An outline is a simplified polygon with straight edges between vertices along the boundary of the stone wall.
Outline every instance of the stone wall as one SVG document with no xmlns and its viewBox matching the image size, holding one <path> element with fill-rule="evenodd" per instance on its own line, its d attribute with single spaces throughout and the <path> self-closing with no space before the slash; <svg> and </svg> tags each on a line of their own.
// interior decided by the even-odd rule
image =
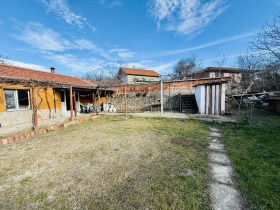
<svg viewBox="0 0 280 210">
<path fill-rule="evenodd" d="M 160 111 L 160 93 L 153 92 L 147 96 L 140 95 L 142 96 L 137 96 L 137 94 L 131 94 L 127 96 L 127 111 L 130 112 L 154 111 Z M 166 95 L 164 95 L 163 100 L 164 106 L 164 110 L 169 111 L 179 111 L 180 106 L 179 101 L 179 95 L 174 95 L 170 97 Z M 117 112 L 124 112 L 124 96 L 122 95 L 118 95 L 120 96 L 111 97 L 106 100 L 117 109 Z"/>
</svg>

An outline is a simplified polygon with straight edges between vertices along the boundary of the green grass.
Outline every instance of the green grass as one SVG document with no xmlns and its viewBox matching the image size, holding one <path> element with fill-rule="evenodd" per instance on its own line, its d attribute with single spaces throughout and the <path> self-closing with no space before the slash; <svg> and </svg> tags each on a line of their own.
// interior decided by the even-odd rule
<svg viewBox="0 0 280 210">
<path fill-rule="evenodd" d="M 233 163 L 237 176 L 237 181 L 239 186 L 247 201 L 247 209 L 280 209 L 280 131 L 280 116 L 274 113 L 272 114 L 262 111 L 254 114 L 255 123 L 253 125 L 243 124 L 238 127 L 232 124 L 228 124 L 221 126 L 228 153 Z"/>
<path fill-rule="evenodd" d="M 98 119 L 57 131 L 38 136 L 0 148 L 0 209 L 146 209 L 210 209 L 207 169 L 207 150 L 209 130 L 207 126 L 200 123 L 188 120 L 153 118 L 102 117 Z"/>
</svg>

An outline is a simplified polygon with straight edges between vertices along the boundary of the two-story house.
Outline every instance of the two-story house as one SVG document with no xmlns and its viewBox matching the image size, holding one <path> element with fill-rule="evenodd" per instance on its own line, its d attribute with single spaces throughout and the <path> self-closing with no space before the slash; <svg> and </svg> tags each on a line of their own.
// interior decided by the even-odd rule
<svg viewBox="0 0 280 210">
<path fill-rule="evenodd" d="M 123 84 L 130 84 L 139 83 L 154 82 L 159 81 L 160 74 L 159 74 L 153 70 L 148 70 L 129 68 L 121 67 L 119 70 L 118 74 L 118 78 L 122 81 Z"/>
</svg>

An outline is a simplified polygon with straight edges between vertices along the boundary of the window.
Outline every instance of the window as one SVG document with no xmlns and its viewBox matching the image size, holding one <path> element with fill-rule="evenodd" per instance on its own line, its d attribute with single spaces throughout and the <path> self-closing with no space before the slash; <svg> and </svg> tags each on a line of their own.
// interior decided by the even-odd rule
<svg viewBox="0 0 280 210">
<path fill-rule="evenodd" d="M 30 109 L 29 96 L 29 91 L 27 90 L 4 90 L 5 100 L 6 106 L 6 110 L 15 110 Z"/>
</svg>

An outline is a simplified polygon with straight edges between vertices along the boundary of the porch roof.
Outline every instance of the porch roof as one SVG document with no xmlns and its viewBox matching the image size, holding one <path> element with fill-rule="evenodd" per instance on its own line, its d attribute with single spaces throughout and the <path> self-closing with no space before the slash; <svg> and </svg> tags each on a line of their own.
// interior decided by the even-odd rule
<svg viewBox="0 0 280 210">
<path fill-rule="evenodd" d="M 0 65 L 0 83 L 21 84 L 27 86 L 33 86 L 31 85 L 40 86 L 48 86 L 60 88 L 67 88 L 70 86 L 83 89 L 96 89 L 96 88 L 92 82 L 78 77 L 75 77 L 52 73 L 24 68 L 6 65 Z"/>
</svg>

